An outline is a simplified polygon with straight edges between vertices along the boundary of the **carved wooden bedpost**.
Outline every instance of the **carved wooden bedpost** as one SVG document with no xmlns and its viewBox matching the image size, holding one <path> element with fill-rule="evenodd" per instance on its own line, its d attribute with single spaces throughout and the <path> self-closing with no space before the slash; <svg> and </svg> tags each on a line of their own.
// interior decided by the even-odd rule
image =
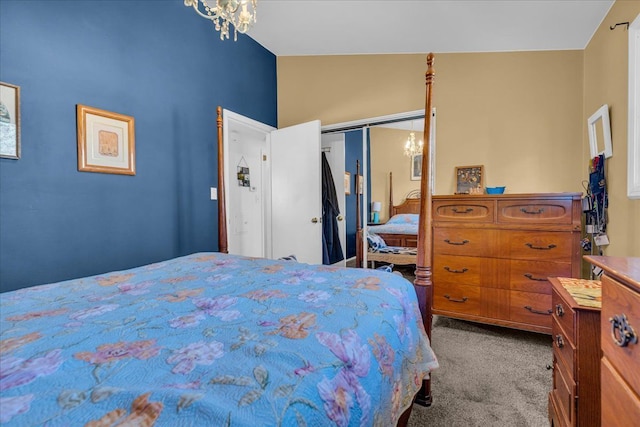
<svg viewBox="0 0 640 427">
<path fill-rule="evenodd" d="M 388 211 L 389 209 L 388 216 L 388 220 L 389 218 L 390 220 L 394 213 L 393 210 L 394 205 L 393 194 L 393 183 L 392 172 L 390 172 L 389 175 L 389 186 L 390 184 L 389 193 L 389 204 Z"/>
<path fill-rule="evenodd" d="M 218 242 L 219 252 L 228 253 L 228 248 L 226 220 L 226 207 L 224 174 L 223 137 L 223 128 L 222 107 L 218 106 L 217 109 L 217 122 L 218 144 Z"/>
<path fill-rule="evenodd" d="M 423 137 L 424 143 L 421 170 L 421 195 L 419 219 L 418 248 L 414 286 L 416 291 L 425 329 L 431 341 L 432 317 L 431 311 L 432 307 L 433 291 L 431 278 L 432 274 L 432 214 L 431 210 L 432 202 L 431 175 L 431 134 L 432 88 L 436 71 L 433 69 L 434 56 L 431 52 L 427 57 L 425 123 Z M 430 379 L 425 379 L 422 388 L 416 397 L 416 403 L 426 406 L 430 405 L 432 401 Z"/>
</svg>

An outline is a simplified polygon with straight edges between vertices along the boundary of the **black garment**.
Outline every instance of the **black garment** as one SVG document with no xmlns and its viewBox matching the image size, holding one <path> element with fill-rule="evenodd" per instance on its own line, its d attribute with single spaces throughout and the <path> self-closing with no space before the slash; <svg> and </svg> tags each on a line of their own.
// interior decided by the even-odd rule
<svg viewBox="0 0 640 427">
<path fill-rule="evenodd" d="M 322 219 L 323 229 L 323 264 L 332 264 L 344 259 L 339 236 L 337 217 L 340 213 L 334 182 L 330 168 L 324 152 L 322 154 L 322 195 L 323 215 Z"/>
</svg>

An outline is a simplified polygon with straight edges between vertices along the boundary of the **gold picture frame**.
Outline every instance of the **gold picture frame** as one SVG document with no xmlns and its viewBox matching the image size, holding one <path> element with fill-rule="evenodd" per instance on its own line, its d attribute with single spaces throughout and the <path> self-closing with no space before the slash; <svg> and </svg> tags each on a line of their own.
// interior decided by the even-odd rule
<svg viewBox="0 0 640 427">
<path fill-rule="evenodd" d="M 19 159 L 21 154 L 20 135 L 20 88 L 21 87 L 0 81 L 0 158 Z"/>
<path fill-rule="evenodd" d="M 345 195 L 350 195 L 351 193 L 351 173 L 349 172 L 345 172 L 344 175 L 344 189 Z"/>
<path fill-rule="evenodd" d="M 474 166 L 460 166 L 455 168 L 456 184 L 456 194 L 482 194 L 484 187 L 484 165 L 476 165 Z"/>
<path fill-rule="evenodd" d="M 77 104 L 77 127 L 78 171 L 131 175 L 135 175 L 135 133 L 134 128 L 135 122 L 133 117 L 79 104 Z"/>
</svg>

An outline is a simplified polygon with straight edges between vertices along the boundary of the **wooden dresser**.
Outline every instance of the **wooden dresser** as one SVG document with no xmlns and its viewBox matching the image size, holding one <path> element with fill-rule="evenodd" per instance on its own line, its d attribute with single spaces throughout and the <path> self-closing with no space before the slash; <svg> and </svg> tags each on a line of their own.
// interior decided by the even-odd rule
<svg viewBox="0 0 640 427">
<path fill-rule="evenodd" d="M 586 256 L 586 260 L 603 269 L 602 282 L 601 343 L 602 354 L 601 367 L 601 414 L 602 426 L 611 427 L 640 426 L 640 258 Z"/>
<path fill-rule="evenodd" d="M 432 269 L 433 293 L 433 313 L 444 316 L 551 334 L 551 285 L 547 278 L 551 276 L 579 277 L 581 258 L 581 193 L 549 193 L 543 194 L 472 195 L 433 196 L 433 265 Z"/>
<path fill-rule="evenodd" d="M 589 427 L 600 427 L 600 395 L 601 391 L 600 372 L 600 327 L 601 285 L 600 281 L 569 278 L 552 278 L 552 304 L 553 308 L 552 323 L 553 353 L 553 387 L 549 395 L 549 418 L 552 427 L 578 426 Z"/>
</svg>

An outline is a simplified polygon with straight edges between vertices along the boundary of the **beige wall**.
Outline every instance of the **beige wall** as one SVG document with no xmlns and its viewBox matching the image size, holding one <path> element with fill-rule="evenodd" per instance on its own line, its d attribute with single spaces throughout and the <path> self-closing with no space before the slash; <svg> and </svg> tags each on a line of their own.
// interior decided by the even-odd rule
<svg viewBox="0 0 640 427">
<path fill-rule="evenodd" d="M 640 2 L 618 0 L 585 51 L 561 51 L 449 54 L 436 53 L 435 68 L 434 106 L 437 110 L 436 161 L 436 194 L 451 194 L 455 191 L 454 166 L 484 164 L 487 186 L 506 185 L 508 193 L 583 191 L 582 182 L 587 178 L 588 150 L 586 119 L 600 104 L 607 103 L 612 106 L 614 153 L 608 172 L 611 197 L 608 255 L 640 255 L 640 202 L 626 200 L 626 162 L 627 34 L 624 30 L 608 31 L 609 22 L 632 21 L 640 8 Z M 415 110 L 424 108 L 424 80 L 426 54 L 409 55 L 381 55 L 278 57 L 278 105 L 279 127 L 319 118 L 324 125 Z"/>
<path fill-rule="evenodd" d="M 609 195 L 609 219 L 607 231 L 611 244 L 604 247 L 604 254 L 610 256 L 633 256 L 640 257 L 640 200 L 632 200 L 627 197 L 628 125 L 628 33 L 622 25 L 611 31 L 609 27 L 620 22 L 633 22 L 640 12 L 640 1 L 623 1 L 617 0 L 584 51 L 584 101 L 583 122 L 603 104 L 609 104 L 613 156 L 605 162 Z M 586 125 L 583 129 L 583 148 L 582 162 L 587 165 L 590 156 L 587 130 Z"/>
</svg>

